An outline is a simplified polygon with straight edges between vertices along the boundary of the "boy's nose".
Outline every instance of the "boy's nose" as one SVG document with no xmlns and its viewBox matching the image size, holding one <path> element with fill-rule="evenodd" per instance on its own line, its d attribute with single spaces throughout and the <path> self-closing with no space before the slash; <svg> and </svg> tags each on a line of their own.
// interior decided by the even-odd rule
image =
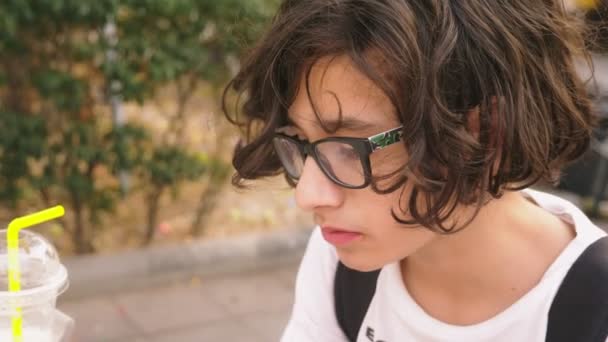
<svg viewBox="0 0 608 342">
<path fill-rule="evenodd" d="M 307 157 L 305 161 L 301 176 L 296 187 L 295 196 L 297 205 L 302 209 L 308 211 L 312 211 L 317 208 L 322 207 L 338 207 L 342 204 L 343 198 L 343 189 L 338 185 L 334 183 L 326 176 L 312 157 Z"/>
</svg>

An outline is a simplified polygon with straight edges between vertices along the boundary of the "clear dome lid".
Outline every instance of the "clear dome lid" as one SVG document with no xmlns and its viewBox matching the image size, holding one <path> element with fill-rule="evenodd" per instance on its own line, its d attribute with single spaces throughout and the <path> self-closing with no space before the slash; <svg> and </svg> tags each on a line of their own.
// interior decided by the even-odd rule
<svg viewBox="0 0 608 342">
<path fill-rule="evenodd" d="M 19 230 L 19 246 L 18 255 L 20 275 L 21 291 L 18 293 L 12 293 L 9 295 L 28 295 L 36 297 L 41 296 L 57 296 L 67 289 L 67 272 L 65 268 L 61 263 L 57 252 L 53 245 L 46 239 L 42 236 L 26 229 Z M 0 232 L 0 297 L 9 294 L 8 265 L 7 230 L 3 228 Z"/>
</svg>

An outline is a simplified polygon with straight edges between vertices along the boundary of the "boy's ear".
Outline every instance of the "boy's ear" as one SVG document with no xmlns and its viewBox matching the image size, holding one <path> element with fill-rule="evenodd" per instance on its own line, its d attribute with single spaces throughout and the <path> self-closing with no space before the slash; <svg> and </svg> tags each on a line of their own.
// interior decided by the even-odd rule
<svg viewBox="0 0 608 342">
<path fill-rule="evenodd" d="M 500 141 L 499 137 L 503 134 L 499 132 L 498 121 L 498 110 L 497 106 L 498 104 L 495 96 L 491 98 L 490 119 L 489 117 L 490 125 L 488 134 L 489 136 L 488 148 L 498 148 L 498 141 Z M 480 117 L 481 113 L 480 106 L 478 105 L 467 113 L 467 128 L 472 135 L 479 141 L 480 135 Z"/>
<path fill-rule="evenodd" d="M 477 141 L 479 141 L 480 131 L 480 108 L 478 104 L 477 106 L 470 110 L 467 114 L 467 128 L 470 133 L 474 136 Z"/>
<path fill-rule="evenodd" d="M 489 116 L 490 114 L 489 123 L 490 121 L 488 136 L 488 144 L 487 149 L 495 151 L 496 155 L 492 173 L 495 175 L 501 159 L 502 157 L 502 148 L 499 143 L 502 139 L 503 132 L 500 130 L 498 122 L 498 100 L 496 97 L 492 97 L 490 105 Z M 480 119 L 481 112 L 479 104 L 467 113 L 467 128 L 478 142 L 480 138 L 480 132 L 481 128 Z"/>
</svg>

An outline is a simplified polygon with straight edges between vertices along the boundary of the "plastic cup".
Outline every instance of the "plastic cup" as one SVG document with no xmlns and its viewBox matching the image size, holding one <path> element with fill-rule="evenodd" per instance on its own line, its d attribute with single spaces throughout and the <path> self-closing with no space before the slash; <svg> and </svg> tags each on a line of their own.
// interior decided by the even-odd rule
<svg viewBox="0 0 608 342">
<path fill-rule="evenodd" d="M 22 318 L 22 342 L 68 342 L 73 331 L 74 321 L 69 317 L 56 309 L 56 298 L 68 288 L 68 276 L 66 268 L 60 263 L 57 251 L 50 242 L 40 235 L 27 230 L 19 230 L 19 245 L 18 254 L 20 273 L 21 290 L 17 292 L 9 292 L 8 269 L 7 230 L 0 230 L 0 341 L 14 341 L 11 328 L 11 320 L 19 311 Z"/>
</svg>

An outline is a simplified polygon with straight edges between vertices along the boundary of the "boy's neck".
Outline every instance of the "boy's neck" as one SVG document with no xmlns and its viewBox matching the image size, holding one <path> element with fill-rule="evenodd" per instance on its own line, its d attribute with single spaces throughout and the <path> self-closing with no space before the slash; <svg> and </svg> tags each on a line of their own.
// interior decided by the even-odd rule
<svg viewBox="0 0 608 342">
<path fill-rule="evenodd" d="M 466 325 L 480 322 L 491 318 L 511 305 L 538 284 L 547 269 L 555 260 L 575 235 L 573 227 L 525 198 L 518 192 L 511 192 L 485 206 L 474 221 L 462 231 L 452 235 L 439 236 L 422 249 L 401 262 L 402 276 L 408 291 L 421 307 L 432 316 L 447 323 Z"/>
</svg>

